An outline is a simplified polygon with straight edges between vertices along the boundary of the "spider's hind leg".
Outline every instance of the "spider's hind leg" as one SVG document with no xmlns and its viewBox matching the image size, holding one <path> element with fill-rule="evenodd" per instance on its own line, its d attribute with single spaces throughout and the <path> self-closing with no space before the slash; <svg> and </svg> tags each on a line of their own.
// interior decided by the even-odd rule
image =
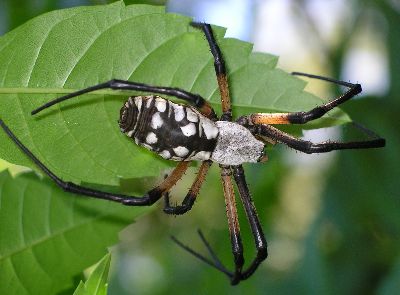
<svg viewBox="0 0 400 295">
<path fill-rule="evenodd" d="M 234 271 L 230 271 L 224 266 L 200 231 L 199 232 L 200 237 L 212 259 L 212 261 L 182 243 L 174 237 L 171 238 L 181 247 L 199 259 L 227 275 L 230 280 L 232 285 L 238 284 L 239 282 L 248 278 L 255 272 L 258 267 L 268 256 L 267 245 L 257 214 L 256 210 L 251 197 L 245 178 L 242 166 L 222 166 L 221 173 L 224 188 L 224 192 L 230 236 L 235 267 Z M 240 230 L 237 213 L 232 180 L 232 171 L 246 214 L 253 236 L 257 252 L 255 257 L 251 262 L 248 267 L 243 268 L 244 263 L 243 246 L 241 241 Z"/>
<path fill-rule="evenodd" d="M 94 198 L 107 200 L 116 202 L 130 206 L 150 206 L 160 199 L 164 193 L 168 192 L 180 179 L 187 169 L 190 162 L 180 162 L 167 178 L 159 185 L 141 197 L 124 195 L 125 194 L 116 194 L 93 189 L 70 182 L 64 181 L 55 174 L 42 162 L 24 145 L 8 127 L 0 118 L 0 126 L 21 151 L 44 173 L 53 180 L 55 184 L 65 191 Z"/>
<path fill-rule="evenodd" d="M 238 166 L 232 166 L 233 174 L 238 189 L 239 195 L 245 210 L 247 219 L 250 225 L 255 245 L 256 251 L 256 255 L 255 257 L 247 268 L 241 271 L 240 276 L 240 280 L 244 280 L 250 277 L 256 270 L 263 261 L 268 257 L 267 242 L 265 238 L 257 212 L 255 207 L 246 181 L 243 167 L 240 165 Z"/>
<path fill-rule="evenodd" d="M 233 275 L 234 274 L 229 271 L 226 268 L 218 258 L 208 242 L 205 238 L 201 230 L 198 230 L 198 233 L 202 241 L 206 247 L 209 253 L 213 260 L 212 261 L 195 251 L 191 248 L 187 246 L 173 236 L 171 236 L 172 240 L 179 246 L 183 249 L 196 257 L 205 263 L 213 267 L 227 275 L 230 279 Z"/>
</svg>

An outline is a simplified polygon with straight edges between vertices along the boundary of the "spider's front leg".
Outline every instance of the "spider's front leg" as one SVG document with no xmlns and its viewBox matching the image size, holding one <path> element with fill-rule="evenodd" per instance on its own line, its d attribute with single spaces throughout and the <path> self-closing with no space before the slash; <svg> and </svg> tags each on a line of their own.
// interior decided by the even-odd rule
<svg viewBox="0 0 400 295">
<path fill-rule="evenodd" d="M 182 204 L 177 206 L 171 206 L 170 201 L 169 194 L 164 194 L 165 201 L 165 205 L 164 212 L 168 214 L 177 215 L 181 215 L 189 211 L 192 207 L 199 193 L 201 187 L 210 168 L 212 164 L 212 161 L 204 161 L 199 169 L 198 173 L 195 180 L 192 185 L 188 193 L 182 202 Z"/>
<path fill-rule="evenodd" d="M 256 113 L 240 117 L 237 121 L 237 123 L 249 129 L 253 135 L 261 136 L 275 142 L 283 143 L 292 148 L 309 154 L 314 153 L 320 153 L 329 152 L 334 150 L 351 149 L 356 149 L 379 148 L 385 146 L 385 140 L 370 130 L 355 123 L 352 124 L 359 129 L 369 137 L 369 139 L 361 141 L 340 142 L 330 141 L 319 143 L 314 143 L 297 138 L 270 125 L 289 124 L 303 124 L 316 119 L 320 118 L 329 111 L 352 98 L 356 95 L 360 93 L 362 89 L 360 84 L 355 84 L 325 77 L 297 72 L 293 72 L 292 74 L 325 81 L 337 84 L 349 88 L 346 92 L 337 98 L 334 99 L 307 111 L 287 113 Z"/>
<path fill-rule="evenodd" d="M 361 92 L 362 88 L 360 84 L 355 84 L 330 78 L 298 72 L 293 72 L 292 74 L 325 81 L 349 88 L 346 92 L 340 96 L 316 107 L 308 111 L 304 111 L 287 113 L 267 113 L 253 114 L 239 118 L 237 122 L 242 125 L 251 124 L 257 125 L 258 124 L 304 124 L 310 121 L 320 118 L 328 112 L 343 103 L 349 100 Z"/>
<path fill-rule="evenodd" d="M 158 86 L 124 80 L 112 79 L 112 80 L 89 87 L 70 93 L 52 100 L 42 105 L 31 112 L 32 116 L 43 110 L 66 100 L 99 90 L 105 89 L 120 90 L 129 90 L 153 93 L 164 95 L 170 95 L 183 100 L 195 106 L 205 116 L 213 120 L 217 119 L 215 112 L 209 103 L 201 96 L 197 94 L 194 94 L 179 88 Z"/>
<path fill-rule="evenodd" d="M 194 27 L 202 30 L 207 40 L 212 54 L 214 59 L 214 66 L 218 84 L 220 92 L 222 111 L 221 121 L 232 121 L 232 113 L 231 100 L 230 98 L 228 81 L 224 59 L 218 44 L 216 41 L 210 24 L 198 22 L 193 22 L 190 24 Z"/>
</svg>

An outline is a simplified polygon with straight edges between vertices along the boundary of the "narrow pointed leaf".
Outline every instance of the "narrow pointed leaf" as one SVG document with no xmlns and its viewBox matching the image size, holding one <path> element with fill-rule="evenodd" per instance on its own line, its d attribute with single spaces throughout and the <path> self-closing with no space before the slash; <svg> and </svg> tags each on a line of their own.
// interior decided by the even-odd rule
<svg viewBox="0 0 400 295">
<path fill-rule="evenodd" d="M 76 290 L 73 295 L 107 295 L 107 280 L 109 271 L 111 256 L 109 253 L 103 257 L 99 263 L 98 263 L 88 279 L 85 283 L 81 282 Z"/>
</svg>

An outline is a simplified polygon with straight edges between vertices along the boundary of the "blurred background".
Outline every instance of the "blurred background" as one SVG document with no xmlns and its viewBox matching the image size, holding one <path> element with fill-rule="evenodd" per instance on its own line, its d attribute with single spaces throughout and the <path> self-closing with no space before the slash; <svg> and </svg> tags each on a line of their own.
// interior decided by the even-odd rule
<svg viewBox="0 0 400 295">
<path fill-rule="evenodd" d="M 188 0 L 155 1 L 125 1 L 126 4 L 139 3 L 166 5 L 168 11 L 192 16 L 197 20 L 228 27 L 227 36 L 254 43 L 254 50 L 272 53 L 280 56 L 279 67 L 289 71 L 300 71 L 322 75 L 362 84 L 364 93 L 342 107 L 354 120 L 367 126 L 386 138 L 388 144 L 384 149 L 374 150 L 333 152 L 325 155 L 303 155 L 280 145 L 268 150 L 270 161 L 263 165 L 246 165 L 247 178 L 269 245 L 269 256 L 252 278 L 236 287 L 231 287 L 226 277 L 193 257 L 172 243 L 169 237 L 173 235 L 200 252 L 206 253 L 196 232 L 199 227 L 228 267 L 233 267 L 222 191 L 218 171 L 215 167 L 209 175 L 193 210 L 188 215 L 173 217 L 163 214 L 160 205 L 121 233 L 121 243 L 114 248 L 113 263 L 109 294 L 214 294 L 219 291 L 234 294 L 347 294 L 400 294 L 400 158 L 398 150 L 400 143 L 400 58 L 400 2 L 396 0 Z M 0 0 L 0 35 L 4 34 L 31 18 L 47 11 L 71 6 L 105 4 L 113 1 L 91 0 Z M 303 137 L 317 141 L 339 136 L 344 140 L 356 136 L 344 127 L 309 131 Z M 343 90 L 335 86 L 313 80 L 307 90 L 327 99 L 336 96 Z M 243 240 L 247 262 L 254 256 L 254 247 L 244 214 L 240 209 Z M 173 196 L 184 196 L 195 174 L 193 170 L 173 192 Z"/>
</svg>

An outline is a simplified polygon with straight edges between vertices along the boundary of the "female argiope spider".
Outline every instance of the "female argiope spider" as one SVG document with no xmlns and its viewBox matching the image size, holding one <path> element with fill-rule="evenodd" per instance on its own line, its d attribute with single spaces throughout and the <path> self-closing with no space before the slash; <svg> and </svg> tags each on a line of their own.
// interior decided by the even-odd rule
<svg viewBox="0 0 400 295">
<path fill-rule="evenodd" d="M 150 206 L 164 196 L 166 201 L 164 211 L 168 214 L 183 214 L 189 211 L 193 205 L 212 162 L 218 163 L 220 168 L 235 269 L 231 271 L 224 267 L 200 232 L 199 233 L 211 256 L 211 260 L 197 253 L 174 238 L 176 243 L 203 261 L 226 274 L 234 285 L 251 276 L 267 256 L 267 244 L 246 182 L 242 163 L 265 161 L 264 147 L 266 143 L 282 143 L 294 149 L 307 153 L 319 153 L 343 149 L 358 149 L 383 147 L 386 141 L 365 128 L 360 128 L 372 138 L 366 141 L 313 143 L 296 138 L 271 126 L 277 124 L 302 124 L 321 117 L 329 111 L 361 92 L 361 85 L 302 73 L 293 74 L 319 79 L 345 86 L 349 89 L 339 97 L 305 112 L 283 113 L 257 113 L 243 116 L 232 122 L 231 106 L 226 71 L 222 55 L 209 24 L 192 22 L 192 26 L 202 30 L 209 44 L 214 60 L 214 64 L 221 97 L 222 109 L 222 117 L 218 118 L 209 103 L 199 95 L 177 88 L 154 86 L 122 80 L 111 80 L 55 99 L 31 112 L 35 114 L 57 103 L 86 93 L 106 88 L 117 90 L 133 90 L 174 96 L 192 105 L 177 104 L 156 95 L 130 97 L 121 108 L 119 124 L 121 130 L 138 144 L 158 154 L 163 158 L 179 162 L 177 166 L 162 183 L 141 197 L 110 193 L 63 181 L 51 171 L 19 141 L 1 119 L 0 124 L 7 134 L 32 161 L 60 187 L 66 191 L 86 196 L 118 202 L 124 205 L 135 206 Z M 244 268 L 244 259 L 235 199 L 233 181 L 234 179 L 250 225 L 257 251 L 256 256 L 248 266 Z M 187 169 L 191 161 L 202 161 L 199 171 L 189 191 L 180 206 L 170 206 L 168 192 L 180 179 Z"/>
</svg>

